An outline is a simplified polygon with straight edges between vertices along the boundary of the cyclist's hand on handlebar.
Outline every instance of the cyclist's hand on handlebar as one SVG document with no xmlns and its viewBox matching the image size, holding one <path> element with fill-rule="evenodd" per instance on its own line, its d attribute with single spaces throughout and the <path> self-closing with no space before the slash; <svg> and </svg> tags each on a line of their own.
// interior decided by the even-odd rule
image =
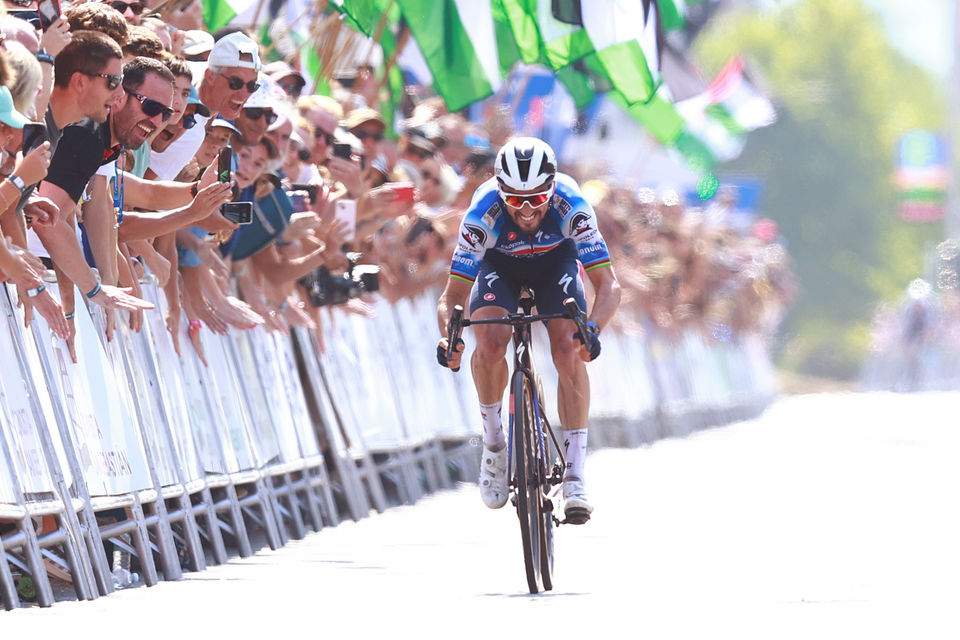
<svg viewBox="0 0 960 640">
<path fill-rule="evenodd" d="M 453 354 L 448 362 L 446 355 L 448 344 L 448 338 L 445 337 L 440 339 L 437 348 L 437 361 L 441 366 L 449 368 L 453 371 L 458 371 L 460 367 L 462 353 L 465 348 L 465 344 L 462 339 L 458 339 Z"/>
<path fill-rule="evenodd" d="M 601 349 L 601 345 L 599 337 L 599 327 L 593 322 L 588 322 L 587 325 L 588 334 L 585 343 L 579 331 L 574 332 L 573 336 L 574 340 L 580 342 L 579 355 L 584 362 L 589 362 L 596 359 L 600 355 Z"/>
</svg>

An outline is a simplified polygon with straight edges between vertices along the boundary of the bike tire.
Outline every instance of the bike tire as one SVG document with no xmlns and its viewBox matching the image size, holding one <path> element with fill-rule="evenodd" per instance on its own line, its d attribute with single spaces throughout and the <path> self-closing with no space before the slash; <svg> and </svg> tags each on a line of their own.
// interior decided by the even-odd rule
<svg viewBox="0 0 960 640">
<path fill-rule="evenodd" d="M 541 532 L 540 537 L 540 579 L 544 591 L 549 591 L 553 589 L 554 552 L 554 529 L 553 510 L 555 506 L 549 499 L 550 486 L 549 481 L 551 466 L 551 440 L 543 429 L 543 425 L 547 423 L 546 417 L 543 413 L 543 396 L 542 379 L 538 375 L 536 388 L 541 422 L 541 429 L 535 431 L 538 435 L 537 451 L 538 455 L 538 468 L 540 472 L 539 495 Z"/>
<path fill-rule="evenodd" d="M 530 594 L 539 593 L 540 537 L 542 523 L 539 515 L 538 486 L 531 491 L 531 483 L 531 477 L 536 477 L 535 466 L 531 464 L 535 459 L 531 455 L 533 427 L 531 423 L 533 413 L 528 408 L 529 386 L 525 375 L 519 371 L 514 373 L 511 387 L 514 413 L 514 441 L 516 504 L 520 526 L 526 578 Z"/>
</svg>

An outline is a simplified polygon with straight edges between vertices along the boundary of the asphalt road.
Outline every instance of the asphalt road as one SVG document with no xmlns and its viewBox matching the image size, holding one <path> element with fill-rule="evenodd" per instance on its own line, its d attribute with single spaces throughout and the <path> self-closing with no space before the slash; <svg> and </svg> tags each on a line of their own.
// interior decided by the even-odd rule
<svg viewBox="0 0 960 640">
<path fill-rule="evenodd" d="M 463 486 L 355 523 L 344 523 L 283 547 L 150 588 L 129 589 L 91 602 L 61 602 L 50 608 L 0 612 L 2 637 L 197 637 L 240 638 L 292 636 L 465 638 L 572 637 L 718 638 L 960 638 L 960 518 L 958 512 L 960 485 L 960 393 L 946 394 L 830 394 L 787 397 L 774 405 L 761 418 L 631 450 L 599 450 L 587 459 L 587 477 L 596 511 L 589 525 L 558 529 L 555 591 L 533 596 L 526 591 L 515 511 L 484 509 L 475 486 Z"/>
</svg>

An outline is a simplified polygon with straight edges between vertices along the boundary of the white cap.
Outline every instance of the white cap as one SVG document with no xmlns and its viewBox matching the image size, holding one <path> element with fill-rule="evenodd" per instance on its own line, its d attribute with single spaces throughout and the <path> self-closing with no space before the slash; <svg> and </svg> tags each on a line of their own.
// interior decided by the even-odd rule
<svg viewBox="0 0 960 640">
<path fill-rule="evenodd" d="M 243 33 L 235 32 L 225 36 L 215 43 L 208 58 L 208 65 L 216 67 L 236 67 L 252 69 L 259 71 L 261 67 L 261 63 L 259 55 L 259 45 Z"/>
<path fill-rule="evenodd" d="M 184 42 L 182 48 L 182 55 L 189 57 L 202 54 L 212 50 L 215 43 L 212 35 L 206 31 L 200 30 L 188 30 L 183 33 L 185 33 Z"/>
<path fill-rule="evenodd" d="M 258 75 L 258 81 L 260 85 L 254 93 L 250 95 L 244 104 L 244 108 L 273 108 L 279 104 L 287 100 L 287 95 L 271 78 L 261 71 Z"/>
</svg>

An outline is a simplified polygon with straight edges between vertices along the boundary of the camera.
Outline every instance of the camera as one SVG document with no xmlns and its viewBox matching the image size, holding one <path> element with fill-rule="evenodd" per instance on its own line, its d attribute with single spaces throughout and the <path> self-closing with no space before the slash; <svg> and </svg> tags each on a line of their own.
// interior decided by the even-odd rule
<svg viewBox="0 0 960 640">
<path fill-rule="evenodd" d="M 375 292 L 379 290 L 379 277 L 380 267 L 375 265 L 357 265 L 362 254 L 350 252 L 346 254 L 349 264 L 349 269 L 341 275 L 332 275 L 326 267 L 320 267 L 300 280 L 301 284 L 306 288 L 311 305 L 315 307 L 343 304 L 365 292 Z"/>
</svg>

